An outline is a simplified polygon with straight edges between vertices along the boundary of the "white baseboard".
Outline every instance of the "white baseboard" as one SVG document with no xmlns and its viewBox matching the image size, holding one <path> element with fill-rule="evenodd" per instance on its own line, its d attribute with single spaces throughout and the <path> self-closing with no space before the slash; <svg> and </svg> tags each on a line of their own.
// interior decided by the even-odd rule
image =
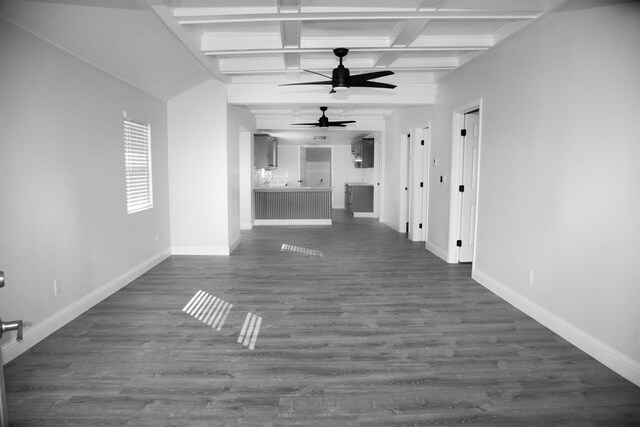
<svg viewBox="0 0 640 427">
<path fill-rule="evenodd" d="M 258 226 L 265 225 L 332 225 L 332 219 L 273 219 L 269 220 L 261 219 L 255 219 L 254 225 Z"/>
<path fill-rule="evenodd" d="M 448 254 L 447 250 L 431 242 L 426 242 L 426 249 L 445 261 L 448 262 Z"/>
<path fill-rule="evenodd" d="M 231 244 L 229 250 L 229 254 L 231 254 L 237 247 L 241 242 L 241 237 L 238 237 L 238 238 L 235 242 Z"/>
<path fill-rule="evenodd" d="M 210 255 L 219 256 L 230 255 L 231 251 L 230 247 L 171 247 L 171 255 L 199 255 L 212 256 Z"/>
<path fill-rule="evenodd" d="M 54 314 L 43 321 L 24 330 L 23 339 L 23 343 L 19 343 L 15 341 L 11 341 L 3 345 L 1 349 L 3 362 L 5 364 L 14 359 L 89 309 L 124 287 L 140 276 L 148 271 L 163 261 L 170 256 L 170 251 L 167 249 L 102 286 L 63 309 Z"/>
<path fill-rule="evenodd" d="M 363 218 L 377 218 L 377 214 L 373 212 L 354 212 L 353 215 L 354 218 L 362 217 Z"/>
<path fill-rule="evenodd" d="M 489 290 L 501 298 L 557 334 L 617 373 L 640 387 L 640 363 L 632 359 L 596 338 L 554 314 L 508 287 L 480 270 L 473 268 L 472 273 L 472 278 Z"/>
<path fill-rule="evenodd" d="M 397 224 L 391 223 L 388 222 L 381 217 L 380 220 L 383 223 L 393 230 L 399 233 L 401 233 L 405 231 L 401 231 L 397 226 Z"/>
</svg>

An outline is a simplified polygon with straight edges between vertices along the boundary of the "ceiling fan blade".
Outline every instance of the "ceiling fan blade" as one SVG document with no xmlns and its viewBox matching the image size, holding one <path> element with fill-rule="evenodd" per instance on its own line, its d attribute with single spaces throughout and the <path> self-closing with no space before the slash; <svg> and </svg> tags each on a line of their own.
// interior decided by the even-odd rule
<svg viewBox="0 0 640 427">
<path fill-rule="evenodd" d="M 331 126 L 344 126 L 345 124 L 354 123 L 356 122 L 352 120 L 349 121 L 332 121 L 328 123 L 330 127 Z"/>
<path fill-rule="evenodd" d="M 301 85 L 331 85 L 332 83 L 332 81 L 316 81 L 314 82 L 306 82 L 296 83 L 280 84 L 279 86 Z"/>
<path fill-rule="evenodd" d="M 351 86 L 352 87 L 369 87 L 380 88 L 393 89 L 397 86 L 390 84 L 377 82 L 367 81 L 362 81 L 364 82 L 353 83 L 352 81 Z"/>
<path fill-rule="evenodd" d="M 314 126 L 318 126 L 318 122 L 313 122 L 315 123 L 294 123 L 290 125 L 301 125 Z"/>
<path fill-rule="evenodd" d="M 308 70 L 304 69 L 303 71 L 315 74 L 326 78 L 330 80 L 332 80 L 332 77 L 327 76 L 318 72 L 312 71 L 313 70 Z"/>
<path fill-rule="evenodd" d="M 361 82 L 369 80 L 394 74 L 394 72 L 389 70 L 384 70 L 386 71 L 382 71 L 360 74 L 351 76 L 351 85 Z"/>
</svg>

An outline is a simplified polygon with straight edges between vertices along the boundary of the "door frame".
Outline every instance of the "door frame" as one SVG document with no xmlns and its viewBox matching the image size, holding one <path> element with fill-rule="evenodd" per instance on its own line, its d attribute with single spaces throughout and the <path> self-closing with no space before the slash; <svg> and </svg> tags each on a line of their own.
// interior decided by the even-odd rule
<svg viewBox="0 0 640 427">
<path fill-rule="evenodd" d="M 479 190 L 481 184 L 480 180 L 480 176 L 482 153 L 482 129 L 483 117 L 482 98 L 481 98 L 454 109 L 452 115 L 451 171 L 450 176 L 450 198 L 449 221 L 449 238 L 447 256 L 447 263 L 457 263 L 459 258 L 459 249 L 456 244 L 460 233 L 462 209 L 461 204 L 461 194 L 458 190 L 458 186 L 462 179 L 463 173 L 463 138 L 460 131 L 464 128 L 465 114 L 478 110 L 479 114 L 478 166 L 477 173 L 478 174 L 477 181 L 478 185 L 477 194 L 477 207 L 474 222 L 474 247 L 472 261 L 472 266 L 476 258 L 477 244 L 476 246 L 478 232 L 477 221 L 480 203 Z"/>
<path fill-rule="evenodd" d="M 297 158 L 298 168 L 298 173 L 299 179 L 302 179 L 302 172 L 304 168 L 306 174 L 306 165 L 303 165 L 302 158 L 302 151 L 305 150 L 305 164 L 306 162 L 306 148 L 324 148 L 329 149 L 330 153 L 330 181 L 329 186 L 333 188 L 333 182 L 335 178 L 335 165 L 334 150 L 332 145 L 312 145 L 302 144 L 298 146 L 298 154 Z M 302 184 L 306 184 L 304 181 Z M 306 175 L 305 178 L 306 181 Z"/>
</svg>

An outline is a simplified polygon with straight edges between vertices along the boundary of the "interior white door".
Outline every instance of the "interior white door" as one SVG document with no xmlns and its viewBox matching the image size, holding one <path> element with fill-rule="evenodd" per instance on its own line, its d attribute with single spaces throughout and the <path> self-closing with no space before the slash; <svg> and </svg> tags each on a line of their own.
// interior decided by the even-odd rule
<svg viewBox="0 0 640 427">
<path fill-rule="evenodd" d="M 425 146 L 422 144 L 424 131 L 421 127 L 412 130 L 409 140 L 409 168 L 410 172 L 409 181 L 409 203 L 410 207 L 409 222 L 409 239 L 413 241 L 423 241 L 425 187 L 424 184 L 424 151 Z"/>
<path fill-rule="evenodd" d="M 410 176 L 410 158 L 409 141 L 410 137 L 409 133 L 400 135 L 400 160 L 399 164 L 400 178 L 400 184 L 399 189 L 400 193 L 399 210 L 399 215 L 398 232 L 404 232 L 408 235 L 409 228 L 408 228 L 410 212 L 409 196 L 408 191 Z"/>
<path fill-rule="evenodd" d="M 5 387 L 2 360 L 1 353 L 0 355 L 0 427 L 4 427 L 9 425 L 8 423 L 7 402 L 6 404 Z"/>
<path fill-rule="evenodd" d="M 422 129 L 423 135 L 423 151 L 422 155 L 423 161 L 423 175 L 422 179 L 424 184 L 423 187 L 423 198 L 421 222 L 424 224 L 421 230 L 421 241 L 427 242 L 428 234 L 429 195 L 431 167 L 430 162 L 430 128 L 428 127 Z"/>
<path fill-rule="evenodd" d="M 2 356 L 0 350 L 0 427 L 8 427 L 9 425 L 5 389 L 5 384 L 4 377 Z M 8 321 L 3 321 L 0 318 L 0 339 L 5 332 L 17 331 L 17 336 L 16 338 L 18 342 L 23 342 L 23 326 L 31 326 L 29 322 L 24 322 L 24 325 L 22 320 Z M 0 270 L 0 288 L 3 288 L 5 283 L 4 276 L 4 272 Z"/>
<path fill-rule="evenodd" d="M 409 236 L 411 216 L 411 195 L 410 186 L 412 173 L 411 150 L 411 136 L 408 132 L 406 140 L 406 174 L 404 184 L 405 204 L 404 202 L 405 224 L 405 232 L 407 236 Z"/>
<path fill-rule="evenodd" d="M 477 193 L 479 150 L 479 111 L 469 113 L 465 114 L 465 124 L 466 134 L 464 137 L 463 149 L 462 184 L 465 188 L 461 192 L 461 215 L 459 262 L 472 262 L 474 249 L 475 237 L 475 231 L 477 208 Z"/>
</svg>

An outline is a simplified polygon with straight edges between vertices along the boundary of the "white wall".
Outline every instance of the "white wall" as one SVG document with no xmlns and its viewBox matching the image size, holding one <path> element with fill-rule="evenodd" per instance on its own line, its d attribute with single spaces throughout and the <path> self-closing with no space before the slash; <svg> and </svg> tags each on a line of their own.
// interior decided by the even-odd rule
<svg viewBox="0 0 640 427">
<path fill-rule="evenodd" d="M 227 125 L 227 152 L 228 162 L 227 166 L 228 186 L 228 200 L 229 236 L 228 245 L 231 252 L 239 243 L 241 239 L 240 233 L 241 225 L 241 208 L 240 210 L 241 180 L 240 173 L 242 172 L 244 176 L 242 181 L 244 186 L 243 190 L 247 190 L 246 185 L 249 184 L 249 191 L 251 191 L 251 171 L 253 170 L 251 162 L 251 153 L 246 150 L 242 150 L 243 157 L 241 162 L 241 151 L 242 133 L 255 132 L 255 117 L 245 108 L 234 106 L 228 106 Z M 249 138 L 251 142 L 253 138 Z"/>
<path fill-rule="evenodd" d="M 401 109 L 388 118 L 386 122 L 384 144 L 381 148 L 384 153 L 383 166 L 384 187 L 382 197 L 382 212 L 381 221 L 397 231 L 405 232 L 399 229 L 400 203 L 401 188 L 400 167 L 401 162 L 400 155 L 400 146 L 401 136 L 411 132 L 415 128 L 425 128 L 433 115 L 433 106 L 422 106 Z"/>
<path fill-rule="evenodd" d="M 548 17 L 520 35 L 462 67 L 439 82 L 433 131 L 434 153 L 447 165 L 450 161 L 452 110 L 481 97 L 483 109 L 477 235 L 474 278 L 626 377 L 640 385 L 640 150 L 640 49 L 640 7 L 637 2 L 607 6 L 596 3 L 571 2 L 566 10 Z M 431 189 L 431 226 L 438 244 L 447 247 L 449 193 L 439 192 L 435 182 Z M 533 269 L 534 284 L 528 285 L 528 270 Z"/>
<path fill-rule="evenodd" d="M 230 253 L 229 210 L 223 203 L 229 200 L 229 178 L 227 174 L 228 163 L 226 90 L 224 84 L 214 80 L 210 80 L 187 91 L 168 102 L 168 117 L 171 229 L 171 242 L 173 253 L 178 254 L 226 255 Z"/>
<path fill-rule="evenodd" d="M 0 269 L 6 273 L 6 287 L 0 290 L 0 314 L 4 320 L 23 319 L 33 322 L 33 326 L 25 331 L 25 344 L 15 344 L 15 333 L 7 334 L 2 339 L 2 352 L 5 363 L 150 268 L 169 255 L 168 167 L 167 163 L 166 104 L 74 57 L 0 18 Z M 153 209 L 128 215 L 126 208 L 123 135 L 123 112 L 151 124 L 154 202 Z M 62 293 L 54 296 L 53 279 L 60 279 Z"/>
<path fill-rule="evenodd" d="M 299 166 L 300 160 L 299 147 L 296 145 L 279 145 L 278 150 L 278 166 L 277 170 L 279 174 L 287 173 L 287 185 L 290 187 L 299 187 L 300 183 L 296 182 L 300 179 L 299 174 Z"/>
<path fill-rule="evenodd" d="M 253 133 L 240 124 L 239 135 L 239 161 L 240 211 L 240 225 L 241 229 L 252 229 L 253 207 L 253 173 L 254 169 L 253 164 Z"/>
<path fill-rule="evenodd" d="M 356 179 L 351 179 L 356 169 L 353 162 L 353 158 L 350 145 L 334 145 L 332 153 L 333 170 L 332 181 L 333 190 L 332 199 L 332 207 L 335 209 L 344 209 L 345 207 L 344 199 L 345 183 L 347 182 L 356 181 Z"/>
</svg>

